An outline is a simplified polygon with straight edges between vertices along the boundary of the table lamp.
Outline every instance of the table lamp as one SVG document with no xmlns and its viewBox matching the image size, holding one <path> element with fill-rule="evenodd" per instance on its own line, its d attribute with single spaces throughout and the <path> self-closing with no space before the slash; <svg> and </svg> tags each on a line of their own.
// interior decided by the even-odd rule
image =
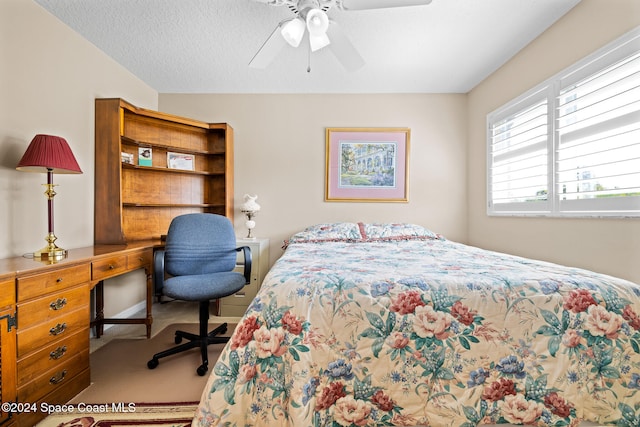
<svg viewBox="0 0 640 427">
<path fill-rule="evenodd" d="M 253 196 L 245 193 L 244 198 L 244 202 L 242 206 L 241 210 L 245 215 L 247 219 L 245 226 L 247 227 L 248 231 L 247 239 L 256 239 L 252 234 L 252 229 L 255 228 L 255 221 L 253 221 L 253 218 L 257 213 L 260 209 L 260 205 L 256 201 L 257 195 Z"/>
<path fill-rule="evenodd" d="M 54 233 L 53 199 L 56 194 L 54 190 L 53 173 L 68 174 L 82 173 L 80 168 L 72 152 L 65 139 L 57 136 L 38 134 L 33 139 L 16 168 L 19 171 L 47 173 L 47 184 L 43 184 L 46 188 L 45 195 L 48 199 L 48 234 L 45 238 L 47 245 L 33 254 L 34 258 L 46 260 L 57 260 L 66 256 L 67 250 L 57 247 L 55 242 L 57 238 Z"/>
</svg>

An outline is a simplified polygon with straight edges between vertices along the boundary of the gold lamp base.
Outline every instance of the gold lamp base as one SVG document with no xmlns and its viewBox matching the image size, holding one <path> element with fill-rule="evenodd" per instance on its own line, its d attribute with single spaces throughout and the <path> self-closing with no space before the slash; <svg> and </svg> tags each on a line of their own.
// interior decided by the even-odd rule
<svg viewBox="0 0 640 427">
<path fill-rule="evenodd" d="M 45 240 L 47 241 L 47 245 L 41 249 L 33 253 L 33 257 L 37 259 L 44 260 L 50 260 L 54 261 L 59 260 L 66 257 L 68 252 L 66 249 L 60 248 L 54 243 L 57 238 L 53 233 L 49 233 Z"/>
</svg>

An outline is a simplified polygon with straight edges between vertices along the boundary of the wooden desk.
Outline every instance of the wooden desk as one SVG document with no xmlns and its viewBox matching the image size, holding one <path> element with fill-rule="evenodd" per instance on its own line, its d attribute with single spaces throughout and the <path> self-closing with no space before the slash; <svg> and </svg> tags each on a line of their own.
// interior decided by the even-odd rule
<svg viewBox="0 0 640 427">
<path fill-rule="evenodd" d="M 64 404 L 90 384 L 89 348 L 89 327 L 95 325 L 97 338 L 103 333 L 103 324 L 114 323 L 145 324 L 150 338 L 152 319 L 153 285 L 153 251 L 160 241 L 145 241 L 124 245 L 100 245 L 70 250 L 67 257 L 56 262 L 42 261 L 32 258 L 18 257 L 0 260 L 0 396 L 1 402 L 14 402 L 33 405 L 27 409 L 14 414 L 0 412 L 0 424 L 8 420 L 7 425 L 32 426 L 46 415 L 38 410 L 43 402 L 49 405 Z M 147 300 L 145 317 L 133 319 L 114 319 L 104 318 L 103 280 L 143 268 L 146 274 Z M 90 322 L 90 291 L 96 288 L 96 319 Z"/>
<path fill-rule="evenodd" d="M 96 337 L 100 338 L 103 333 L 103 324 L 146 324 L 146 337 L 151 337 L 152 307 L 154 293 L 153 278 L 153 248 L 159 246 L 159 242 L 143 242 L 130 244 L 125 246 L 113 245 L 104 245 L 94 246 L 94 259 L 92 263 L 92 283 L 95 288 L 96 306 L 95 320 L 91 323 L 95 328 Z M 103 280 L 121 275 L 139 269 L 144 269 L 146 276 L 146 317 L 121 319 L 104 317 L 104 291 Z M 120 250 L 114 251 L 114 247 L 123 247 Z"/>
</svg>

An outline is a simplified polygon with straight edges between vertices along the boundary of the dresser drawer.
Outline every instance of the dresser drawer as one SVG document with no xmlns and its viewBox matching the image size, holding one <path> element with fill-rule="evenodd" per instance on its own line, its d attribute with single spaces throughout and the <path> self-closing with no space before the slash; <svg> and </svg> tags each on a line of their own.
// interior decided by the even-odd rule
<svg viewBox="0 0 640 427">
<path fill-rule="evenodd" d="M 85 351 L 75 355 L 54 368 L 43 373 L 34 379 L 18 387 L 18 401 L 23 402 L 33 402 L 49 393 L 53 392 L 60 388 L 64 388 L 67 382 L 75 376 L 89 368 L 89 352 Z"/>
<path fill-rule="evenodd" d="M 24 385 L 38 376 L 43 372 L 60 367 L 65 362 L 76 355 L 80 353 L 89 351 L 89 332 L 84 330 L 49 345 L 25 357 L 18 360 L 18 379 L 17 377 L 18 386 Z"/>
<path fill-rule="evenodd" d="M 91 272 L 89 263 L 75 266 L 64 268 L 49 272 L 30 276 L 18 277 L 17 282 L 18 302 L 64 289 L 73 286 L 89 282 L 91 278 Z"/>
<path fill-rule="evenodd" d="M 229 304 L 225 301 L 220 308 L 220 316 L 225 317 L 243 317 L 246 312 L 249 304 L 239 305 L 233 305 Z"/>
<path fill-rule="evenodd" d="M 146 249 L 148 250 L 143 250 L 127 255 L 127 265 L 129 270 L 135 270 L 152 264 L 153 254 L 153 249 Z"/>
<path fill-rule="evenodd" d="M 233 295 L 222 298 L 221 300 L 220 316 L 230 317 L 243 316 L 246 310 L 255 297 L 259 289 L 259 286 L 256 269 L 252 268 L 250 284 L 246 285 Z M 244 266 L 237 266 L 235 270 L 237 272 L 244 273 Z"/>
<path fill-rule="evenodd" d="M 222 298 L 222 301 L 224 301 L 224 305 L 228 304 L 233 305 L 243 305 L 246 307 L 252 302 L 256 295 L 258 290 L 258 286 L 256 282 L 252 282 L 251 284 L 245 286 L 233 295 L 226 297 Z"/>
<path fill-rule="evenodd" d="M 12 279 L 8 279 L 0 280 L 0 309 L 5 308 L 3 307 L 9 306 L 15 303 L 15 281 L 12 277 Z"/>
<path fill-rule="evenodd" d="M 25 329 L 19 326 L 17 332 L 18 357 L 21 358 L 30 352 L 58 341 L 81 330 L 87 331 L 89 327 L 89 305 L 71 312 L 66 315 Z"/>
<path fill-rule="evenodd" d="M 68 289 L 62 291 L 23 303 L 17 305 L 18 318 L 19 320 L 18 327 L 28 327 L 55 319 L 77 309 L 87 305 L 89 300 L 89 293 L 87 284 Z"/>
<path fill-rule="evenodd" d="M 75 396 L 90 385 L 90 369 L 86 369 L 79 374 L 63 381 L 64 386 L 57 388 L 43 397 L 34 402 L 39 409 L 42 404 L 53 405 L 62 405 L 68 402 Z M 23 412 L 17 416 L 17 427 L 33 427 L 47 415 L 39 411 L 36 412 Z"/>
<path fill-rule="evenodd" d="M 127 263 L 127 255 L 120 255 L 102 259 L 92 262 L 92 277 L 93 281 L 100 281 L 123 273 L 128 270 Z"/>
</svg>

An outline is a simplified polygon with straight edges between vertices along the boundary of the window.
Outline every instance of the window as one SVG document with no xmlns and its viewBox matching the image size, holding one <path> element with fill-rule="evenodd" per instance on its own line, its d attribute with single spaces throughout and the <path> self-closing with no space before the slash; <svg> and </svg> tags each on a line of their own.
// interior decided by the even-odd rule
<svg viewBox="0 0 640 427">
<path fill-rule="evenodd" d="M 488 214 L 493 215 L 599 216 L 640 216 L 640 27 L 552 78 L 496 111 L 488 115 Z"/>
</svg>

